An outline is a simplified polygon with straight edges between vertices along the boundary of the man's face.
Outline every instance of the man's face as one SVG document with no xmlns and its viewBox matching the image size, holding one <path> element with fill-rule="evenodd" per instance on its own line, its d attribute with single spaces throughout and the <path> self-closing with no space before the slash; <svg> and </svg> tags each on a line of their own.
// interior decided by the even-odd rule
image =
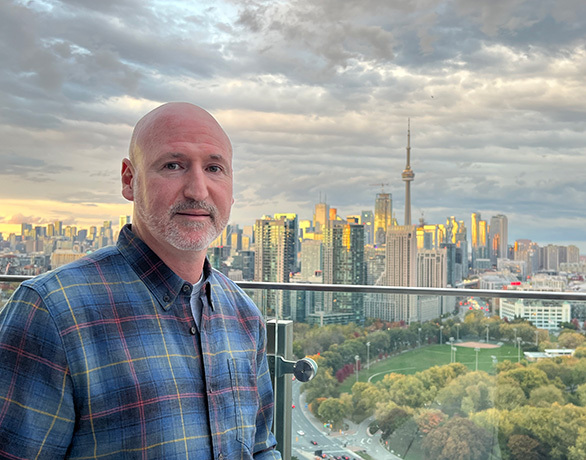
<svg viewBox="0 0 586 460">
<path fill-rule="evenodd" d="M 156 246 L 168 251 L 168 245 L 178 250 L 204 251 L 221 232 L 227 224 L 233 199 L 232 168 L 232 154 L 230 142 L 219 126 L 213 121 L 180 114 L 167 117 L 156 125 L 155 129 L 145 134 L 139 144 L 140 152 L 133 165 L 132 196 L 135 208 L 133 229 L 151 247 Z"/>
</svg>

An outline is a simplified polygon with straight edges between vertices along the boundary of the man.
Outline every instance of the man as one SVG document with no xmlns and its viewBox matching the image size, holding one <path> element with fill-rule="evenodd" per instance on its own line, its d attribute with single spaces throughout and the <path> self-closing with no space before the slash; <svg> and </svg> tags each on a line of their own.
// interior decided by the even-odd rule
<svg viewBox="0 0 586 460">
<path fill-rule="evenodd" d="M 21 284 L 0 315 L 0 458 L 198 459 L 281 459 L 271 432 L 273 397 L 265 350 L 266 331 L 259 311 L 241 290 L 221 274 L 211 269 L 205 250 L 227 224 L 232 203 L 232 149 L 230 141 L 215 119 L 200 107 L 185 103 L 168 103 L 152 111 L 139 121 L 132 135 L 129 158 L 122 163 L 122 195 L 134 203 L 133 224 L 122 229 L 116 247 L 103 248 L 78 261 Z"/>
</svg>

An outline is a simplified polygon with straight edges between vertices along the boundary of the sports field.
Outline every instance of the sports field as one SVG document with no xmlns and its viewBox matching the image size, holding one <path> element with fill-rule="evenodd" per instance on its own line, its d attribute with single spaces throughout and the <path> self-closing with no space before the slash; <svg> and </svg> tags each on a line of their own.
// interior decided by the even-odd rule
<svg viewBox="0 0 586 460">
<path fill-rule="evenodd" d="M 412 374 L 427 369 L 432 366 L 450 364 L 452 352 L 450 344 L 427 346 L 412 350 L 378 361 L 371 360 L 369 371 L 364 364 L 358 375 L 358 380 L 364 382 L 369 379 L 374 383 L 383 379 L 384 375 L 392 372 L 404 374 Z M 478 354 L 478 369 L 489 372 L 494 369 L 493 360 L 493 355 L 498 363 L 507 360 L 517 362 L 517 347 L 506 344 L 496 348 L 480 348 Z M 470 347 L 456 346 L 455 361 L 463 364 L 472 370 L 476 370 L 476 353 L 474 349 L 474 343 Z M 341 392 L 350 392 L 352 385 L 357 381 L 352 375 L 346 379 L 340 386 Z"/>
</svg>

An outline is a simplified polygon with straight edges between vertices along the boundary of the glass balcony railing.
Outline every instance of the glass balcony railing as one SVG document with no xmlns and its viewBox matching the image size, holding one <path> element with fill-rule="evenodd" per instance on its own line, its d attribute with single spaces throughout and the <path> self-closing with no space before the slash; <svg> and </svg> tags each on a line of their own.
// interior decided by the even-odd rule
<svg viewBox="0 0 586 460">
<path fill-rule="evenodd" d="M 342 458 L 359 459 L 568 459 L 586 459 L 586 350 L 585 345 L 586 293 L 326 285 L 237 282 L 255 301 L 267 319 L 269 335 L 269 361 L 274 364 L 275 354 L 292 361 L 308 356 L 317 362 L 320 370 L 312 381 L 301 383 L 291 374 L 273 369 L 276 407 L 274 427 L 284 459 Z M 4 303 L 11 287 L 27 277 L 0 277 Z"/>
</svg>

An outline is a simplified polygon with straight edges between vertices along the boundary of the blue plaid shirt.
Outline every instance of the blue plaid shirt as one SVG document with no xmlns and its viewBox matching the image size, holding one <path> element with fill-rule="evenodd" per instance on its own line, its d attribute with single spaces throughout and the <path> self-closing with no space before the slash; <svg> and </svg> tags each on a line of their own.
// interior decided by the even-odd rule
<svg viewBox="0 0 586 460">
<path fill-rule="evenodd" d="M 190 306 L 192 286 L 169 269 L 127 226 L 122 231 L 116 247 L 104 248 L 78 261 L 22 283 L 0 314 L 0 458 L 17 459 L 139 459 L 280 459 L 272 433 L 273 395 L 265 352 L 266 332 L 261 314 L 249 298 L 233 283 L 206 263 L 204 270 L 207 279 L 200 328 L 196 327 Z"/>
</svg>

